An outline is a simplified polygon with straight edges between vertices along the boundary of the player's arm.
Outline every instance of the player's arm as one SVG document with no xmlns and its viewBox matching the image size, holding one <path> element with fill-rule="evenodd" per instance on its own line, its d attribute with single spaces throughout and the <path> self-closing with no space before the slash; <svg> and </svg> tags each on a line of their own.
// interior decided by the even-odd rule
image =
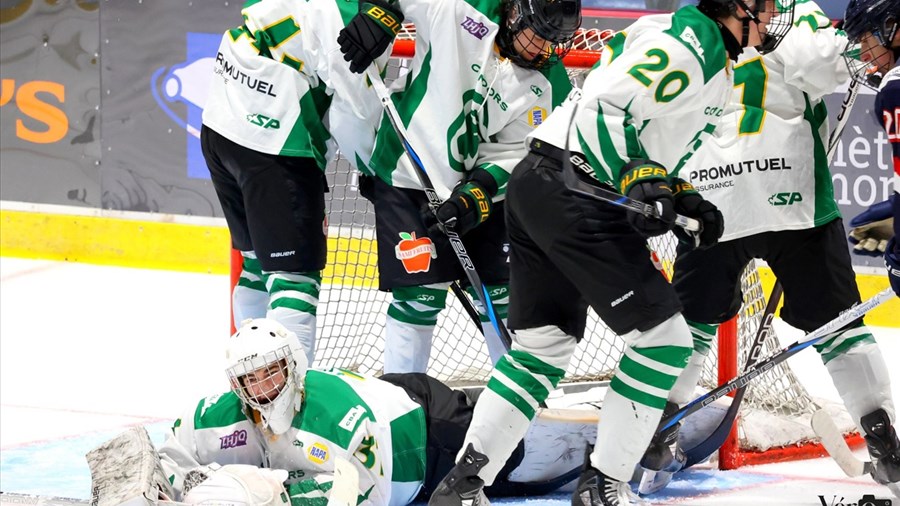
<svg viewBox="0 0 900 506">
<path fill-rule="evenodd" d="M 194 419 L 194 412 L 201 407 L 199 405 L 194 409 L 190 410 L 181 418 L 177 419 L 162 445 L 158 447 L 158 452 L 163 471 L 175 490 L 176 497 L 180 499 L 183 489 L 185 477 L 191 471 L 202 465 L 198 456 L 195 436 Z"/>
<path fill-rule="evenodd" d="M 778 47 L 770 57 L 783 63 L 785 82 L 807 93 L 813 101 L 832 92 L 849 78 L 849 72 L 843 56 L 847 43 L 846 35 L 833 27 L 831 21 L 815 2 L 810 1 L 797 5 L 794 24 Z"/>
</svg>

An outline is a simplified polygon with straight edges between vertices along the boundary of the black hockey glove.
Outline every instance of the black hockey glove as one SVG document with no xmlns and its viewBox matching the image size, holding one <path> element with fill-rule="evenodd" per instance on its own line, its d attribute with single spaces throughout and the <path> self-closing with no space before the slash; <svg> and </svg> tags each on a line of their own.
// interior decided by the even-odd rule
<svg viewBox="0 0 900 506">
<path fill-rule="evenodd" d="M 438 222 L 451 229 L 460 235 L 464 235 L 488 219 L 492 210 L 492 197 L 496 194 L 498 187 L 495 179 L 486 171 L 482 169 L 476 169 L 472 174 L 469 179 L 456 187 L 450 197 L 437 210 L 436 216 Z M 437 231 L 438 226 L 434 223 L 429 230 L 429 235 Z"/>
<path fill-rule="evenodd" d="M 715 205 L 702 197 L 690 183 L 677 177 L 672 177 L 671 186 L 675 201 L 675 212 L 688 217 L 698 219 L 701 223 L 701 230 L 696 232 L 686 230 L 680 227 L 673 229 L 680 241 L 694 248 L 706 249 L 716 244 L 724 231 L 724 219 L 722 214 Z"/>
<path fill-rule="evenodd" d="M 667 172 L 662 166 L 655 162 L 648 160 L 634 160 L 625 166 L 620 177 L 619 188 L 622 194 L 632 199 L 640 201 L 655 207 L 659 212 L 659 219 L 649 217 L 637 212 L 627 212 L 626 215 L 629 222 L 638 232 L 647 237 L 663 235 L 674 227 L 675 219 L 674 202 L 672 193 L 668 185 Z"/>
<path fill-rule="evenodd" d="M 404 17 L 395 3 L 384 0 L 365 0 L 359 2 L 359 11 L 339 33 L 337 41 L 346 61 L 350 62 L 350 71 L 357 73 L 364 73 L 367 67 L 377 58 L 382 55 L 401 29 Z"/>
<path fill-rule="evenodd" d="M 885 264 L 887 268 L 889 281 L 892 288 L 896 295 L 900 298 L 900 246 L 897 237 L 893 237 L 888 243 L 885 255 Z"/>
</svg>

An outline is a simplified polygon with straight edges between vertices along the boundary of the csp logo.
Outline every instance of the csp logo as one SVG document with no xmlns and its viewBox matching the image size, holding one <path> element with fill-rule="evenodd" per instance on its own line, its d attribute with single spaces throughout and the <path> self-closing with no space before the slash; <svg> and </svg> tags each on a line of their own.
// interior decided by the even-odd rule
<svg viewBox="0 0 900 506">
<path fill-rule="evenodd" d="M 185 61 L 157 69 L 153 74 L 151 80 L 151 89 L 155 102 L 177 126 L 185 132 L 187 151 L 187 176 L 191 178 L 209 179 L 209 173 L 202 155 L 199 139 L 202 120 L 202 112 L 205 102 L 209 82 L 213 75 L 214 58 L 221 40 L 221 34 L 199 33 L 187 32 L 186 39 Z"/>
<path fill-rule="evenodd" d="M 769 203 L 774 206 L 782 206 L 791 205 L 803 201 L 802 195 L 798 192 L 782 192 L 771 195 L 768 199 Z"/>
</svg>

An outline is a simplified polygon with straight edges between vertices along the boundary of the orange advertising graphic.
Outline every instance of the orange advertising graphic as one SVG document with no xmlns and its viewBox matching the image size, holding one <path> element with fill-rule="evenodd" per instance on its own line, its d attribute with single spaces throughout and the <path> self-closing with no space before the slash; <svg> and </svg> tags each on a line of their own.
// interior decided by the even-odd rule
<svg viewBox="0 0 900 506">
<path fill-rule="evenodd" d="M 437 253 L 433 243 L 428 237 L 417 238 L 415 232 L 410 233 L 402 232 L 399 235 L 401 240 L 395 247 L 396 258 L 401 261 L 405 270 L 409 273 L 427 272 L 430 268 L 430 264 L 432 259 L 437 257 Z"/>
<path fill-rule="evenodd" d="M 65 89 L 62 84 L 50 81 L 30 81 L 22 82 L 17 86 L 16 81 L 12 79 L 1 79 L 0 84 L 0 107 L 7 107 L 12 101 L 22 115 L 15 120 L 17 137 L 26 141 L 39 144 L 54 143 L 64 138 L 68 131 L 69 124 L 67 116 L 56 104 L 63 104 L 65 100 Z M 33 129 L 29 125 L 43 124 L 43 128 Z M 22 117 L 29 117 L 29 124 L 23 121 Z"/>
</svg>

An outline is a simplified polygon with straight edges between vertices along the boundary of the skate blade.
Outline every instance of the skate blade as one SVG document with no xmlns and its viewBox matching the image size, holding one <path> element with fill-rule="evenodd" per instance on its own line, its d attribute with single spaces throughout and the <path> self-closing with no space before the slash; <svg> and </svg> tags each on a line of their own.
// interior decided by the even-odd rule
<svg viewBox="0 0 900 506">
<path fill-rule="evenodd" d="M 655 493 L 664 488 L 669 484 L 675 472 L 661 471 L 656 471 L 645 469 L 642 476 L 638 489 L 639 495 L 649 495 Z"/>
</svg>

